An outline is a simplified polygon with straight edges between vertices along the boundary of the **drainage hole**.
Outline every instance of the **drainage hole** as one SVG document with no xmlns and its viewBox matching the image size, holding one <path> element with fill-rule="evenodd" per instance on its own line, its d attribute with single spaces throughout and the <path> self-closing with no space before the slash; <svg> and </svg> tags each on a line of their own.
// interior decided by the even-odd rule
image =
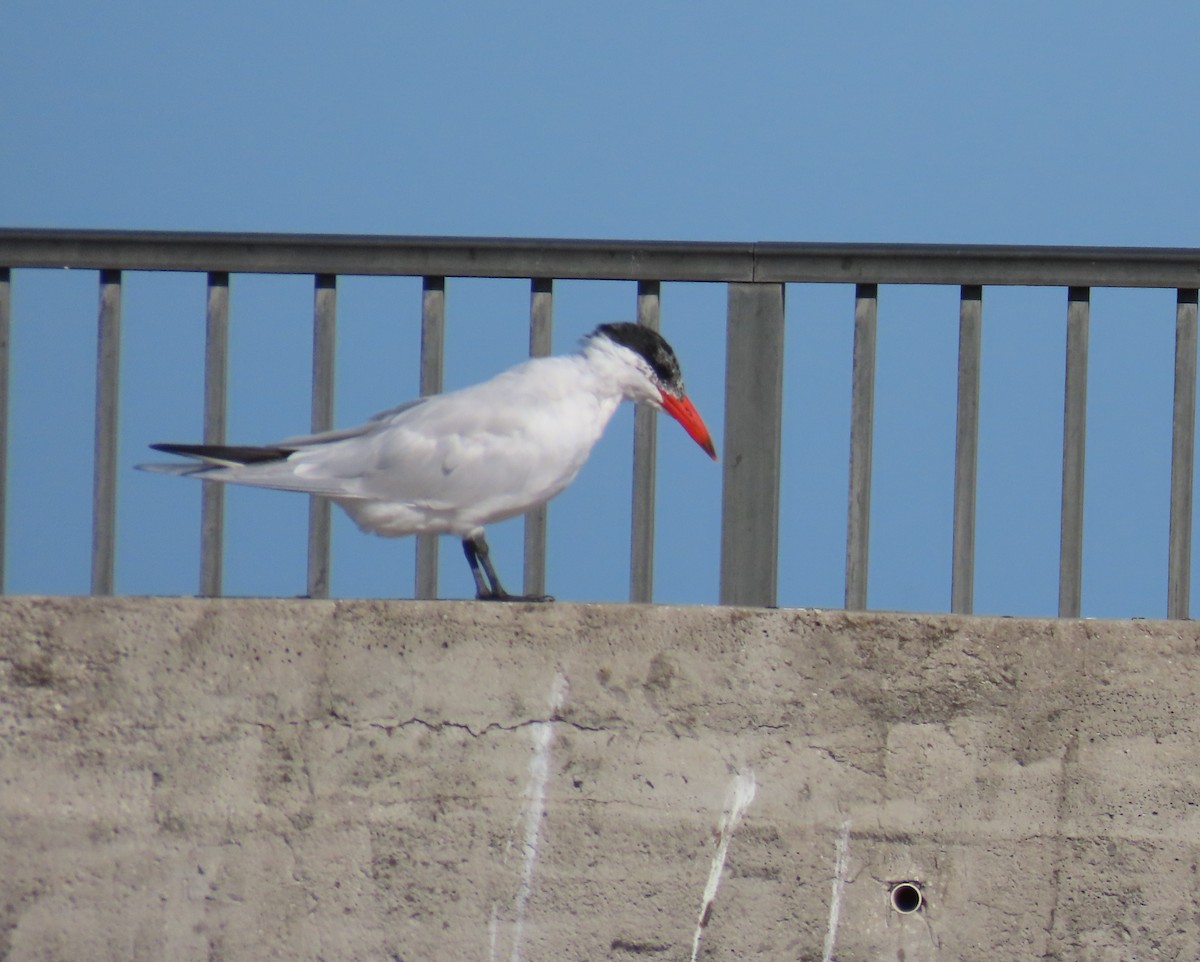
<svg viewBox="0 0 1200 962">
<path fill-rule="evenodd" d="M 910 881 L 894 883 L 891 889 L 891 902 L 895 911 L 902 914 L 911 914 L 919 910 L 923 903 L 923 895 L 919 883 Z"/>
</svg>

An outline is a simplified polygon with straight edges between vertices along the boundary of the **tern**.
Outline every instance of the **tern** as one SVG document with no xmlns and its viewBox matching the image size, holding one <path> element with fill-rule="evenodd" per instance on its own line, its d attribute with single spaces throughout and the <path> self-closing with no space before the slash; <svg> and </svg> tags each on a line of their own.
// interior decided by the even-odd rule
<svg viewBox="0 0 1200 962">
<path fill-rule="evenodd" d="M 687 395 L 675 353 L 665 339 L 649 327 L 625 321 L 599 325 L 574 354 L 530 359 L 477 385 L 420 398 L 382 412 L 356 427 L 288 438 L 263 446 L 158 443 L 153 450 L 189 457 L 193 462 L 138 465 L 142 470 L 324 496 L 340 506 L 363 531 L 387 537 L 434 533 L 460 537 L 480 601 L 550 601 L 550 596 L 516 596 L 504 590 L 490 559 L 483 528 L 546 503 L 573 482 L 622 400 L 628 400 L 668 412 L 711 458 L 717 457 L 708 428 Z"/>
</svg>

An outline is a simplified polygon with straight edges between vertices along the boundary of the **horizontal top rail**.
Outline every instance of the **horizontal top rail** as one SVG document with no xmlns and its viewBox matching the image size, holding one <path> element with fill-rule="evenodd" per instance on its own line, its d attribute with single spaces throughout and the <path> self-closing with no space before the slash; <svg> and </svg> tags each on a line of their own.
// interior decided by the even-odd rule
<svg viewBox="0 0 1200 962">
<path fill-rule="evenodd" d="M 364 275 L 386 275 L 726 282 L 785 282 L 1183 288 L 1200 288 L 1200 249 L 993 245 L 654 241 L 95 230 L 20 228 L 0 228 L 0 266 L 10 267 Z"/>
</svg>

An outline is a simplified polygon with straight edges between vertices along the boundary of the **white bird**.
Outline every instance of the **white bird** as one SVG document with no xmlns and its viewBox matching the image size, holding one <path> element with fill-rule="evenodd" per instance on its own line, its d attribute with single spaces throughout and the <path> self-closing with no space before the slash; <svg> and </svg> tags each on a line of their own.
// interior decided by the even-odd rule
<svg viewBox="0 0 1200 962">
<path fill-rule="evenodd" d="M 202 462 L 139 465 L 143 470 L 325 496 L 343 508 L 363 531 L 387 537 L 446 532 L 460 538 L 481 600 L 553 600 L 548 597 L 515 597 L 504 590 L 490 561 L 483 526 L 526 512 L 559 494 L 576 476 L 622 400 L 639 402 L 668 412 L 715 461 L 717 456 L 707 427 L 686 394 L 676 355 L 664 338 L 648 327 L 628 322 L 600 325 L 572 355 L 530 359 L 482 383 L 454 391 L 421 398 L 380 413 L 360 426 L 317 434 L 292 437 L 264 446 L 155 443 L 152 449 L 193 458 Z"/>
</svg>

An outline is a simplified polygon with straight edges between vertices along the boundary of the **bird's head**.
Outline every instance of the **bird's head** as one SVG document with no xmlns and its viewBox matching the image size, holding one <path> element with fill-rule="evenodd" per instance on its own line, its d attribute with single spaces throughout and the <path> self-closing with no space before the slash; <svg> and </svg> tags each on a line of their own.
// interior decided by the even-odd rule
<svg viewBox="0 0 1200 962">
<path fill-rule="evenodd" d="M 636 385 L 634 400 L 640 400 L 662 409 L 679 422 L 692 439 L 716 461 L 717 455 L 710 434 L 701 416 L 686 394 L 679 364 L 674 351 L 663 337 L 651 328 L 631 322 L 601 324 L 591 335 L 593 339 L 602 338 L 632 355 L 631 362 L 642 376 L 643 383 Z"/>
</svg>

